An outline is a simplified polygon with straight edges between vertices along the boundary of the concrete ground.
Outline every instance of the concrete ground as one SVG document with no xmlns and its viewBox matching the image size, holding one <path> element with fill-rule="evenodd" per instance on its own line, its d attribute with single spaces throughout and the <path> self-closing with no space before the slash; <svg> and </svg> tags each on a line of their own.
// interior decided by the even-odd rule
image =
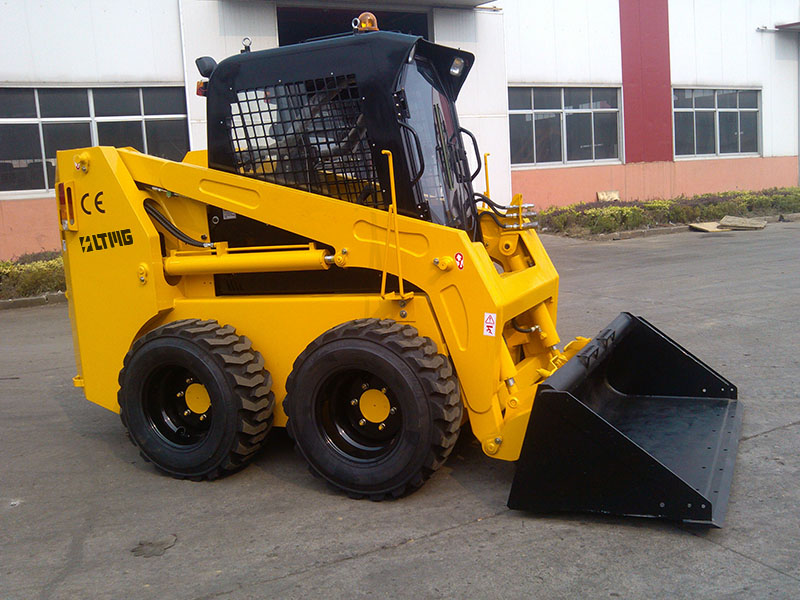
<svg viewBox="0 0 800 600">
<path fill-rule="evenodd" d="M 797 329 L 800 313 L 800 223 L 778 223 L 761 232 L 689 233 L 603 243 L 544 237 L 562 278 L 560 329 L 563 338 L 598 332 L 622 309 L 642 315 L 738 385 L 746 411 L 727 520 L 722 530 L 700 530 L 659 521 L 574 515 L 537 517 L 505 508 L 514 465 L 485 458 L 473 440 L 463 435 L 447 464 L 418 492 L 400 501 L 377 503 L 347 499 L 309 475 L 283 431 L 276 431 L 255 464 L 233 476 L 210 483 L 179 481 L 157 474 L 127 441 L 117 416 L 84 400 L 69 380 L 75 372 L 66 304 L 2 311 L 0 317 L 0 598 L 361 598 L 388 597 L 447 598 L 798 598 L 800 594 L 800 377 Z"/>
</svg>

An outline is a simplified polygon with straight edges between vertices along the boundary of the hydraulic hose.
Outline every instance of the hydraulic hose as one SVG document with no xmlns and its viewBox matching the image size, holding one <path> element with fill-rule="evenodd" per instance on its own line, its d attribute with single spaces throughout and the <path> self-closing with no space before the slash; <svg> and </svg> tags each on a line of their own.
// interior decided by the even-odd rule
<svg viewBox="0 0 800 600">
<path fill-rule="evenodd" d="M 215 248 L 214 242 L 203 242 L 192 238 L 176 227 L 172 222 L 150 203 L 144 202 L 144 208 L 148 215 L 165 229 L 169 233 L 179 240 L 191 246 L 203 248 Z"/>
<path fill-rule="evenodd" d="M 493 201 L 487 196 L 478 192 L 474 192 L 474 197 L 483 202 L 487 204 L 494 213 L 501 217 L 508 216 L 505 214 L 498 211 L 502 210 L 507 211 L 509 207 L 501 205 Z"/>
</svg>

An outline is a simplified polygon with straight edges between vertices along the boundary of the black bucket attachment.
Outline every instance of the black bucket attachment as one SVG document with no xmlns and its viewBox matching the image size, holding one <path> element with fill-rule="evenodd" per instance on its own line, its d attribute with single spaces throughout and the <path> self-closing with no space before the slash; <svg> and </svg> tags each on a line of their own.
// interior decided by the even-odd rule
<svg viewBox="0 0 800 600">
<path fill-rule="evenodd" d="M 539 386 L 508 502 L 510 508 L 536 512 L 577 511 L 662 518 L 720 527 L 724 522 L 741 426 L 742 407 L 738 404 L 736 387 L 640 317 L 622 313 L 575 356 Z"/>
</svg>

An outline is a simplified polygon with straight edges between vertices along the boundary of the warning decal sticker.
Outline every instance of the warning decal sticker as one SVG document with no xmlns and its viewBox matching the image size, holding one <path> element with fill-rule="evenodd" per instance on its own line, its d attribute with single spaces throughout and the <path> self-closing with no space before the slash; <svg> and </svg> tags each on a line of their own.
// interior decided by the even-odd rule
<svg viewBox="0 0 800 600">
<path fill-rule="evenodd" d="M 490 336 L 494 337 L 496 334 L 496 313 L 485 313 L 484 317 L 483 330 L 483 334 L 486 336 Z"/>
</svg>

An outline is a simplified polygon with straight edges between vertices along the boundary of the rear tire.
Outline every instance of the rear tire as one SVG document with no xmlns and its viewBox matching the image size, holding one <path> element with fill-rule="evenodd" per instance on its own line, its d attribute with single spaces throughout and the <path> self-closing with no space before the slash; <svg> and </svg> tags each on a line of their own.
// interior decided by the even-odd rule
<svg viewBox="0 0 800 600">
<path fill-rule="evenodd" d="M 374 500 L 400 496 L 416 489 L 445 462 L 457 439 L 462 416 L 458 384 L 448 357 L 437 353 L 436 344 L 428 338 L 419 336 L 415 328 L 391 320 L 359 319 L 333 328 L 312 342 L 297 359 L 288 380 L 284 409 L 288 417 L 288 429 L 298 448 L 314 472 L 352 497 L 368 497 Z"/>
<path fill-rule="evenodd" d="M 126 356 L 119 377 L 120 389 L 118 395 L 121 419 L 128 430 L 131 440 L 140 450 L 142 456 L 163 471 L 177 478 L 212 479 L 241 468 L 254 457 L 263 444 L 273 420 L 274 396 L 270 390 L 271 376 L 264 368 L 263 356 L 252 349 L 250 340 L 237 334 L 232 326 L 222 326 L 217 322 L 192 319 L 173 322 L 156 329 L 137 340 Z"/>
</svg>

